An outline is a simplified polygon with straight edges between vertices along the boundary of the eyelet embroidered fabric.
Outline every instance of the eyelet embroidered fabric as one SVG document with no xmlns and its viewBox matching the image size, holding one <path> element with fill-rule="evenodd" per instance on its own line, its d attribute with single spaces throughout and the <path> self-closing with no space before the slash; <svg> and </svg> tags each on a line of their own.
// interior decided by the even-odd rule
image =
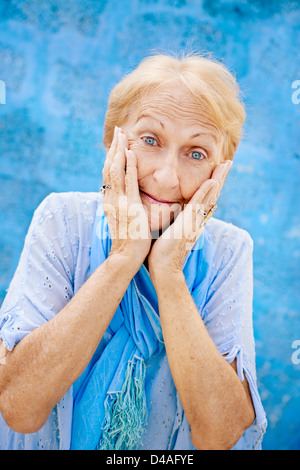
<svg viewBox="0 0 300 470">
<path fill-rule="evenodd" d="M 64 193 L 52 193 L 44 199 L 34 213 L 25 241 L 19 263 L 0 311 L 0 338 L 10 352 L 17 343 L 34 329 L 48 321 L 64 307 L 89 277 L 90 251 L 93 224 L 100 195 L 96 193 L 68 192 Z M 248 380 L 256 415 L 255 423 L 244 433 L 233 449 L 260 449 L 267 422 L 257 388 L 255 365 L 255 351 L 252 322 L 252 241 L 248 233 L 230 224 L 212 218 L 205 227 L 204 248 L 213 254 L 208 264 L 204 258 L 201 268 L 203 272 L 203 282 L 193 290 L 192 295 L 210 335 L 221 353 L 230 364 L 236 357 L 239 378 Z M 148 411 L 148 422 L 140 449 L 161 450 L 193 450 L 190 435 L 190 429 L 172 379 L 165 350 L 157 356 L 151 357 L 146 364 L 146 392 Z M 69 449 L 71 437 L 73 398 L 77 392 L 72 386 L 61 401 L 55 406 L 46 423 L 38 432 L 30 434 L 19 434 L 8 428 L 0 414 L 0 449 Z M 108 335 L 103 336 L 101 348 L 110 339 Z"/>
</svg>

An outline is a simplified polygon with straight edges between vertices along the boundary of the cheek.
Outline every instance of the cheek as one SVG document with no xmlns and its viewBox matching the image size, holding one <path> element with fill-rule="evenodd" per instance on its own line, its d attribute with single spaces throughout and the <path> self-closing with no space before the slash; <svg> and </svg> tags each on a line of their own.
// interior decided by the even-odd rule
<svg viewBox="0 0 300 470">
<path fill-rule="evenodd" d="M 182 166 L 180 173 L 180 181 L 181 193 L 183 197 L 186 201 L 189 201 L 195 193 L 205 181 L 211 177 L 213 169 L 213 165 L 206 163 L 199 167 L 191 166 L 187 167 Z"/>
<path fill-rule="evenodd" d="M 148 174 L 152 172 L 153 172 L 155 164 L 155 156 L 153 151 L 146 151 L 143 146 L 143 145 L 138 142 L 132 140 L 129 144 L 129 149 L 133 150 L 135 154 L 137 159 L 138 173 L 138 178 L 139 180 Z"/>
<path fill-rule="evenodd" d="M 129 149 L 134 151 L 135 154 L 138 159 L 144 154 L 144 150 L 141 142 L 134 140 L 130 140 L 128 144 L 129 144 L 128 147 Z"/>
<path fill-rule="evenodd" d="M 128 148 L 134 152 L 137 158 L 138 159 L 139 159 L 142 152 L 142 142 L 139 141 L 141 140 L 137 138 L 132 135 L 129 137 L 128 138 Z"/>
</svg>

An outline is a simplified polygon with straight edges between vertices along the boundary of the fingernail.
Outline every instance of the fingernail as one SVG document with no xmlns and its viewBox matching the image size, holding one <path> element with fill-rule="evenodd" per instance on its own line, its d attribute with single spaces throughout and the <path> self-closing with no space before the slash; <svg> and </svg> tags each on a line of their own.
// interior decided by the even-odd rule
<svg viewBox="0 0 300 470">
<path fill-rule="evenodd" d="M 118 142 L 122 144 L 124 141 L 122 133 L 121 134 L 120 129 L 118 129 Z"/>
<path fill-rule="evenodd" d="M 223 172 L 224 173 L 228 171 L 230 170 L 228 169 L 230 169 L 232 165 L 232 161 L 228 160 L 230 161 L 227 161 L 224 163 L 223 164 L 222 170 Z"/>
<path fill-rule="evenodd" d="M 209 187 L 213 187 L 216 183 L 216 180 L 214 179 L 210 179 L 209 182 Z"/>
</svg>

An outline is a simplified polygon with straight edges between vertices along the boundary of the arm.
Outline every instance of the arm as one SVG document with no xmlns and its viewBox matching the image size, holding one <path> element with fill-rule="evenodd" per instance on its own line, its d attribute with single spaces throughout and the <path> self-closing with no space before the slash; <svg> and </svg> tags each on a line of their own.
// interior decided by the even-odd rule
<svg viewBox="0 0 300 470">
<path fill-rule="evenodd" d="M 88 364 L 111 320 L 131 280 L 143 262 L 150 248 L 151 239 L 133 240 L 129 237 L 122 239 L 118 239 L 119 227 L 119 219 L 113 219 L 118 209 L 118 196 L 126 195 L 128 204 L 140 204 L 138 188 L 136 162 L 129 157 L 127 161 L 127 172 L 125 177 L 124 136 L 121 140 L 116 137 L 108 153 L 104 173 L 105 183 L 110 185 L 116 190 L 105 193 L 104 204 L 111 233 L 114 235 L 110 254 L 108 258 L 90 277 L 67 304 L 59 309 L 56 315 L 24 337 L 10 353 L 2 344 L 0 350 L 0 410 L 8 425 L 18 432 L 27 433 L 36 431 L 45 423 L 53 407 L 62 397 Z M 37 251 L 35 241 L 31 252 L 35 258 L 34 272 L 38 273 L 40 259 L 43 255 L 43 251 Z M 46 306 L 44 302 L 38 304 L 35 314 L 42 317 L 49 306 L 49 300 Z M 52 302 L 59 306 L 64 287 L 61 292 L 57 290 Z M 58 250 L 55 263 L 63 263 L 63 256 L 67 253 Z M 57 229 L 55 222 L 56 217 L 52 214 L 53 226 L 47 227 L 49 231 L 55 233 Z M 28 296 L 36 286 L 31 281 L 28 288 Z M 51 264 L 52 274 L 59 274 L 55 269 L 55 265 Z M 42 232 L 40 243 L 44 242 L 46 235 Z M 62 277 L 58 276 L 57 284 L 61 287 Z M 133 216 L 126 223 L 132 222 Z M 38 238 L 36 233 L 34 239 Z"/>
<path fill-rule="evenodd" d="M 45 423 L 52 409 L 87 366 L 120 302 L 122 297 L 138 267 L 130 269 L 129 259 L 121 255 L 112 255 L 99 267 L 64 308 L 52 319 L 30 333 L 17 344 L 13 351 L 9 352 L 2 346 L 2 358 L 0 364 L 0 409 L 4 419 L 11 428 L 22 433 L 35 432 Z M 117 276 L 119 283 L 114 283 Z"/>
<path fill-rule="evenodd" d="M 209 185 L 209 180 L 200 187 L 184 210 L 175 221 L 155 243 L 149 255 L 149 272 L 157 292 L 162 329 L 171 372 L 191 429 L 191 436 L 194 447 L 201 449 L 231 449 L 243 433 L 253 422 L 255 415 L 246 378 L 241 382 L 234 368 L 235 364 L 230 365 L 220 353 L 210 336 L 196 307 L 187 287 L 182 269 L 183 263 L 189 247 L 193 245 L 203 230 L 198 219 L 197 204 L 203 204 L 207 211 L 216 201 L 227 174 L 220 165 L 213 173 L 214 185 Z M 180 236 L 179 228 L 185 227 L 184 236 Z"/>
<path fill-rule="evenodd" d="M 199 449 L 231 449 L 246 429 L 254 422 L 254 412 L 246 378 L 242 384 L 235 371 L 235 365 L 231 366 L 219 352 L 209 335 L 199 314 L 186 285 L 183 273 L 160 270 L 153 278 L 158 298 L 161 323 L 170 369 L 191 429 L 192 444 Z"/>
</svg>

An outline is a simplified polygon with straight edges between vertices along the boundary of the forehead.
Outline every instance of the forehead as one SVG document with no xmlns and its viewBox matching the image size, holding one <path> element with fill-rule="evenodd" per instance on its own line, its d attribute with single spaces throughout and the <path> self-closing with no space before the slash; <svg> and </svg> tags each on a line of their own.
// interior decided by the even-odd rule
<svg viewBox="0 0 300 470">
<path fill-rule="evenodd" d="M 136 122 L 143 116 L 149 116 L 156 118 L 161 122 L 168 121 L 176 121 L 181 123 L 185 126 L 204 126 L 208 128 L 218 137 L 220 137 L 220 130 L 212 117 L 207 105 L 203 102 L 197 101 L 192 95 L 187 88 L 179 84 L 176 86 L 167 86 L 155 91 L 149 93 L 132 106 L 130 114 L 133 121 Z"/>
</svg>

